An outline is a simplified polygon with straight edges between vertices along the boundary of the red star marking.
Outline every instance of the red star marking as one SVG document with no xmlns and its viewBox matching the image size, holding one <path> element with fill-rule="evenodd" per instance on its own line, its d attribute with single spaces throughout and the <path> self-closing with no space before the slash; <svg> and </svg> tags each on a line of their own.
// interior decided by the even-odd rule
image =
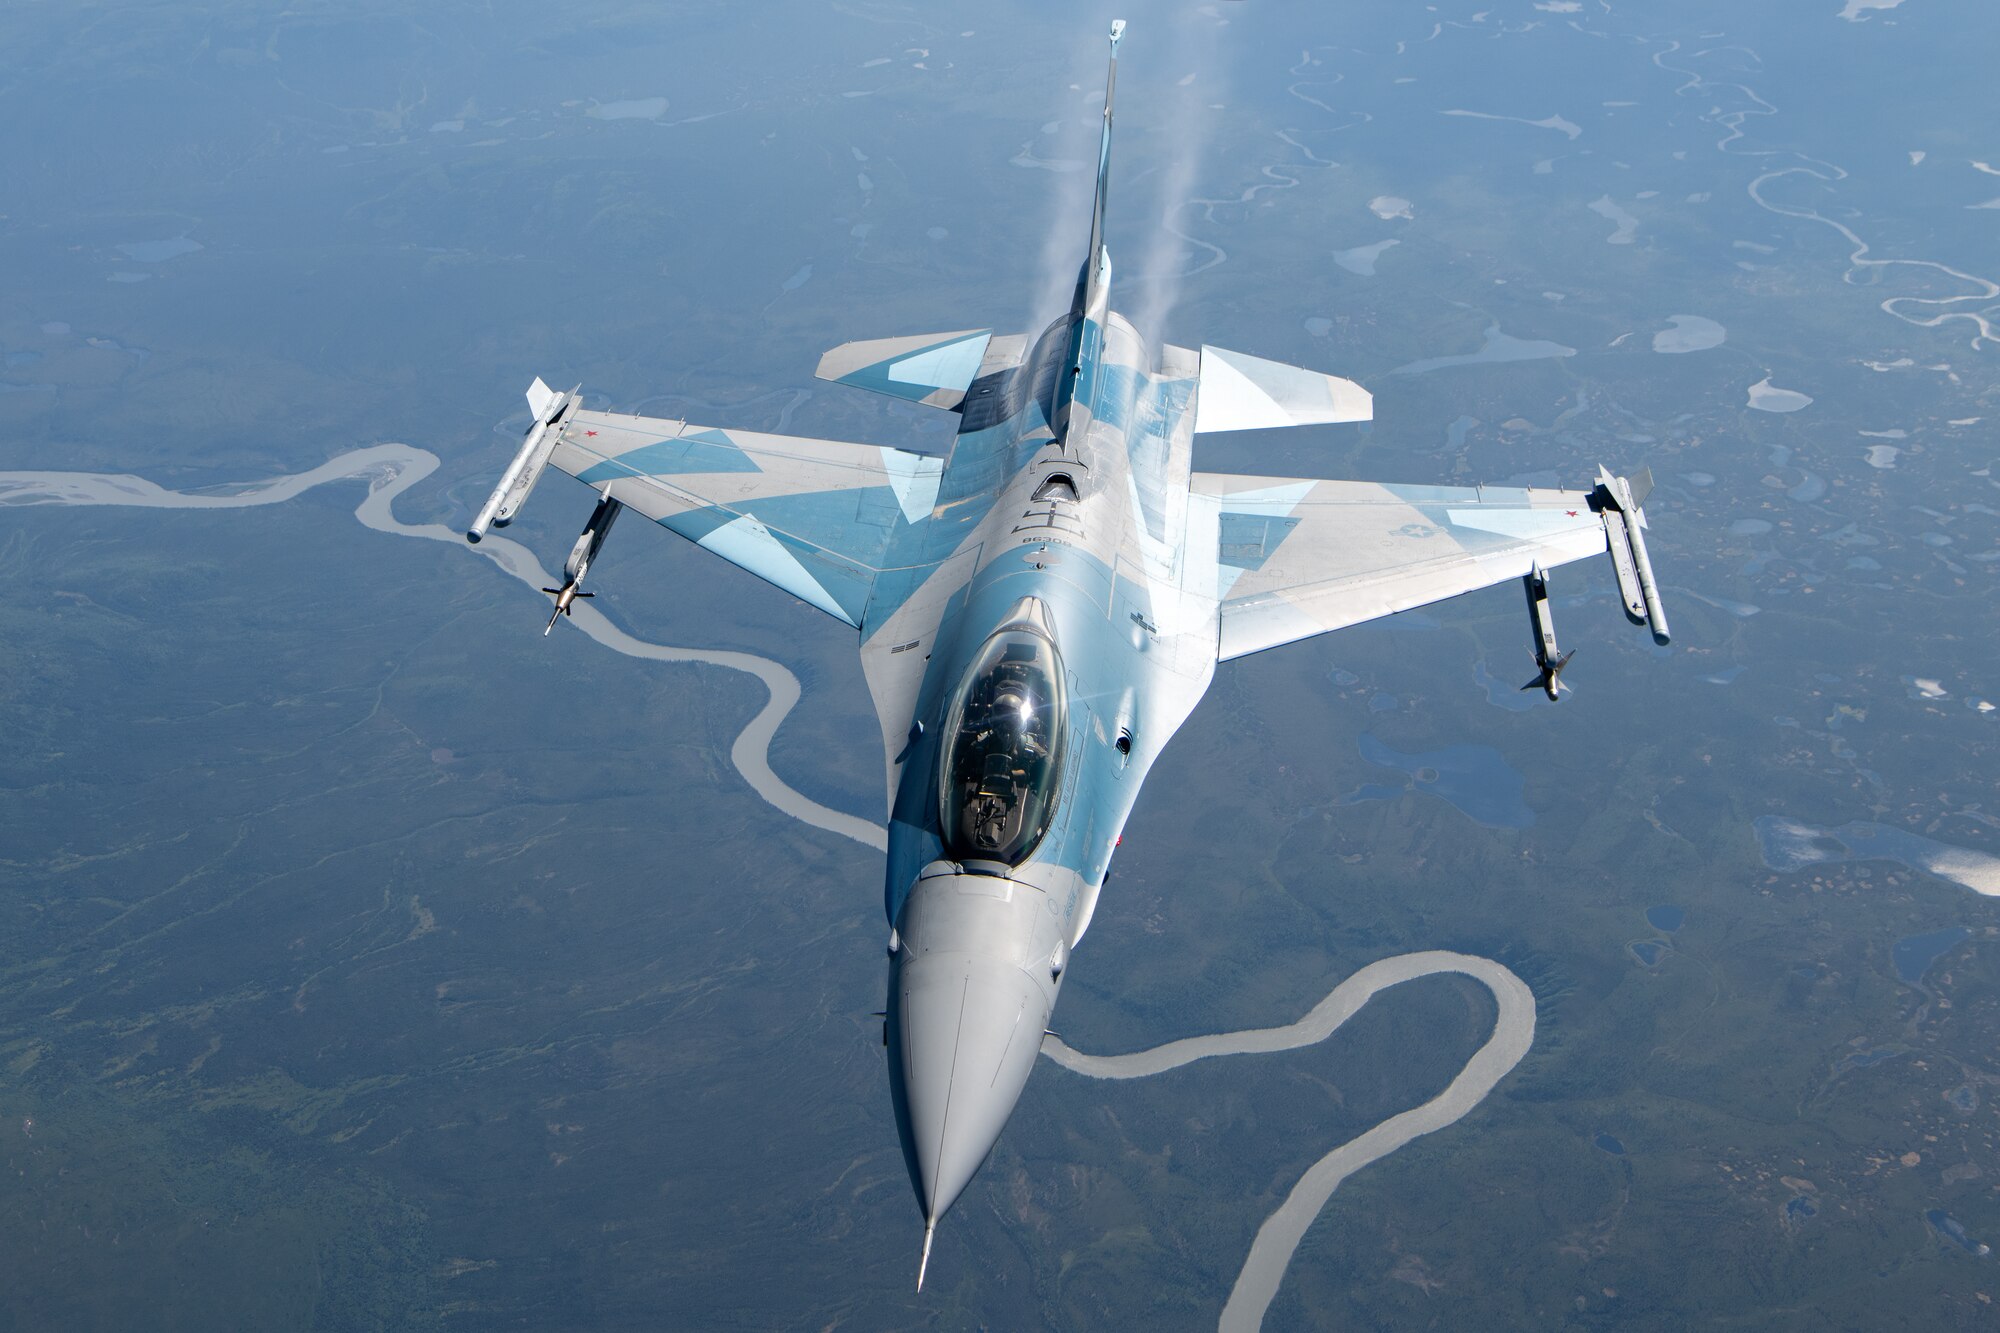
<svg viewBox="0 0 2000 1333">
<path fill-rule="evenodd" d="M 589 430 L 585 432 L 587 437 L 594 437 L 599 433 L 594 430 Z M 1574 517 L 1574 514 L 1570 515 Z"/>
<path fill-rule="evenodd" d="M 1566 516 L 1571 517 L 1578 517 L 1578 511 L 1572 511 L 1566 511 Z"/>
</svg>

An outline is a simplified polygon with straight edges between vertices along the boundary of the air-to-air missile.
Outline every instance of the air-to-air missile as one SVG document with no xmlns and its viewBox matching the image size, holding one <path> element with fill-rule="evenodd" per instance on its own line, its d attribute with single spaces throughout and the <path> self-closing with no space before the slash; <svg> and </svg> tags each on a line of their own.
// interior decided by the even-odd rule
<svg viewBox="0 0 2000 1333">
<path fill-rule="evenodd" d="M 1640 508 L 1653 483 L 1649 469 L 1643 469 L 1633 481 L 1613 475 L 1600 465 L 1595 495 L 1607 533 L 1609 554 L 1615 570 L 1625 612 L 1634 625 L 1651 624 L 1654 642 L 1665 647 L 1671 638 L 1643 534 L 1645 520 Z"/>
<path fill-rule="evenodd" d="M 1654 641 L 1663 647 L 1670 642 L 1670 632 L 1644 537 L 1645 519 L 1641 506 L 1654 485 L 1648 469 L 1629 480 L 1600 467 L 1596 485 L 1588 500 L 1601 518 L 1624 612 L 1634 625 L 1650 625 Z M 1545 568 L 1537 560 L 1523 579 L 1531 622 L 1532 648 L 1538 675 L 1520 688 L 1542 690 L 1551 701 L 1557 701 L 1565 688 L 1560 675 L 1575 653 L 1558 652 Z"/>
<path fill-rule="evenodd" d="M 593 594 L 580 591 L 580 586 L 591 564 L 601 549 L 608 533 L 623 507 L 619 500 L 606 496 L 594 509 L 585 527 L 569 553 L 564 566 L 565 581 L 560 588 L 544 588 L 543 592 L 556 596 L 555 608 L 544 631 L 545 637 L 551 632 L 558 618 L 570 615 L 572 602 L 578 597 L 591 598 Z"/>
<path fill-rule="evenodd" d="M 1557 645 L 1550 604 L 1547 573 L 1537 560 L 1523 580 L 1534 637 L 1533 651 L 1539 675 L 1522 686 L 1521 690 L 1542 689 L 1551 702 L 1559 701 L 1561 691 L 1566 688 L 1559 677 L 1575 652 L 1560 653 Z"/>
<path fill-rule="evenodd" d="M 526 393 L 534 421 L 521 447 L 466 534 L 469 542 L 477 544 L 491 527 L 506 527 L 533 489 L 560 435 L 563 422 L 581 404 L 580 386 L 567 393 L 554 392 L 538 377 Z"/>
</svg>

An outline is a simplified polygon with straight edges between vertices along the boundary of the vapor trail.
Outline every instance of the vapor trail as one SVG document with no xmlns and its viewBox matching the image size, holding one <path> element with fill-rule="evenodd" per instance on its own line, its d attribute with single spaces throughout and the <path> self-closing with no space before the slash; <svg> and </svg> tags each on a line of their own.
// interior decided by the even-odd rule
<svg viewBox="0 0 2000 1333">
<path fill-rule="evenodd" d="M 1191 200 L 1198 171 L 1207 156 L 1214 120 L 1211 104 L 1227 101 L 1230 82 L 1227 57 L 1220 42 L 1229 23 L 1210 14 L 1183 12 L 1157 29 L 1164 53 L 1151 66 L 1177 78 L 1170 88 L 1155 84 L 1148 87 L 1147 121 L 1161 129 L 1158 141 L 1166 159 L 1160 170 L 1149 174 L 1148 206 L 1133 211 L 1148 220 L 1142 247 L 1125 270 L 1129 278 L 1132 308 L 1126 312 L 1142 335 L 1156 345 L 1165 333 L 1167 320 L 1178 303 L 1191 268 L 1186 239 L 1175 225 L 1176 216 Z"/>
</svg>

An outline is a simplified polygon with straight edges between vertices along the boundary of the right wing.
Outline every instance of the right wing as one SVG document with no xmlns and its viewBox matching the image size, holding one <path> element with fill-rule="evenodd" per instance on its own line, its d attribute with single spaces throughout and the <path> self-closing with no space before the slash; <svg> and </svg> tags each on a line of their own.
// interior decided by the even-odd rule
<svg viewBox="0 0 2000 1333">
<path fill-rule="evenodd" d="M 562 416 L 561 431 L 547 462 L 714 553 L 851 625 L 859 626 L 891 541 L 902 528 L 928 521 L 935 504 L 943 460 L 886 447 L 695 425 L 676 420 L 577 410 Z"/>
<path fill-rule="evenodd" d="M 1504 487 L 1463 488 L 1195 473 L 1191 491 L 1218 506 L 1221 610 L 1220 659 L 1233 658 L 1522 577 L 1537 563 L 1547 569 L 1606 551 L 1607 529 L 1598 492 Z"/>
</svg>

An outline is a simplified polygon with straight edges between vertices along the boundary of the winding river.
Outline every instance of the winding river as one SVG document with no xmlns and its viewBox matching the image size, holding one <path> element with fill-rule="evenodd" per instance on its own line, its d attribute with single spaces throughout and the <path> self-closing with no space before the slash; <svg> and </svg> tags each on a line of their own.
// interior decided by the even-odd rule
<svg viewBox="0 0 2000 1333">
<path fill-rule="evenodd" d="M 1442 1093 L 1427 1103 L 1395 1115 L 1328 1153 L 1307 1170 L 1276 1211 L 1261 1225 L 1223 1311 L 1219 1327 L 1226 1333 L 1257 1329 L 1305 1233 L 1343 1180 L 1422 1135 L 1450 1126 L 1473 1109 L 1526 1054 L 1533 1041 L 1536 1013 L 1533 991 L 1510 970 L 1491 960 L 1443 950 L 1399 955 L 1369 964 L 1341 983 L 1302 1018 L 1286 1026 L 1186 1038 L 1127 1055 L 1101 1056 L 1078 1053 L 1053 1036 L 1044 1041 L 1044 1054 L 1066 1068 L 1097 1079 L 1144 1078 L 1206 1058 L 1294 1050 L 1326 1040 L 1382 990 L 1426 976 L 1452 972 L 1470 976 L 1488 988 L 1499 1006 L 1494 1031 Z"/>
<path fill-rule="evenodd" d="M 54 472 L 0 472 L 0 507 L 37 504 L 102 505 L 183 509 L 227 509 L 281 503 L 329 481 L 366 478 L 370 489 L 355 514 L 366 527 L 386 533 L 443 542 L 492 562 L 503 571 L 537 591 L 554 581 L 533 553 L 519 543 L 494 534 L 474 547 L 459 533 L 440 524 L 406 524 L 393 516 L 393 500 L 436 470 L 440 460 L 427 451 L 401 444 L 381 444 L 344 454 L 307 472 L 245 485 L 226 495 L 177 493 L 133 475 Z M 887 834 L 878 826 L 811 801 L 778 778 L 769 765 L 768 743 L 802 694 L 797 678 L 781 664 L 747 653 L 679 648 L 652 643 L 626 633 L 584 601 L 572 604 L 573 624 L 597 642 L 627 656 L 667 662 L 691 662 L 722 667 L 755 676 L 765 685 L 770 699 L 733 742 L 731 761 L 753 790 L 771 805 L 802 822 L 885 851 Z"/>
<path fill-rule="evenodd" d="M 1377 960 L 1340 983 L 1300 1020 L 1281 1027 L 1199 1036 L 1124 1055 L 1083 1055 L 1051 1036 L 1043 1054 L 1072 1071 L 1094 1078 L 1123 1080 L 1146 1077 L 1202 1059 L 1293 1050 L 1325 1040 L 1382 990 L 1425 976 L 1451 972 L 1469 976 L 1489 988 L 1499 1005 L 1495 1031 L 1442 1093 L 1428 1102 L 1392 1117 L 1318 1159 L 1259 1229 L 1222 1313 L 1220 1328 L 1232 1331 L 1258 1328 L 1306 1231 L 1344 1179 L 1420 1136 L 1445 1128 L 1469 1113 L 1528 1052 L 1535 1031 L 1535 999 L 1526 984 L 1498 962 L 1436 950 Z M 446 542 L 538 590 L 553 581 L 532 551 L 496 533 L 475 547 L 443 524 L 405 524 L 392 514 L 394 499 L 437 471 L 437 456 L 405 444 L 381 444 L 349 452 L 307 472 L 242 485 L 221 493 L 182 493 L 133 475 L 62 472 L 0 472 L 0 507 L 43 505 L 107 505 L 167 509 L 225 509 L 284 503 L 321 484 L 349 479 L 366 480 L 369 488 L 355 515 L 366 527 L 388 534 Z M 574 604 L 574 625 L 606 648 L 637 658 L 718 666 L 752 675 L 765 685 L 770 698 L 734 740 L 730 760 L 754 791 L 783 814 L 879 850 L 887 845 L 882 828 L 809 800 L 777 776 L 769 766 L 769 741 L 802 694 L 796 676 L 777 662 L 746 653 L 679 648 L 653 643 L 625 633 L 587 603 Z"/>
</svg>

